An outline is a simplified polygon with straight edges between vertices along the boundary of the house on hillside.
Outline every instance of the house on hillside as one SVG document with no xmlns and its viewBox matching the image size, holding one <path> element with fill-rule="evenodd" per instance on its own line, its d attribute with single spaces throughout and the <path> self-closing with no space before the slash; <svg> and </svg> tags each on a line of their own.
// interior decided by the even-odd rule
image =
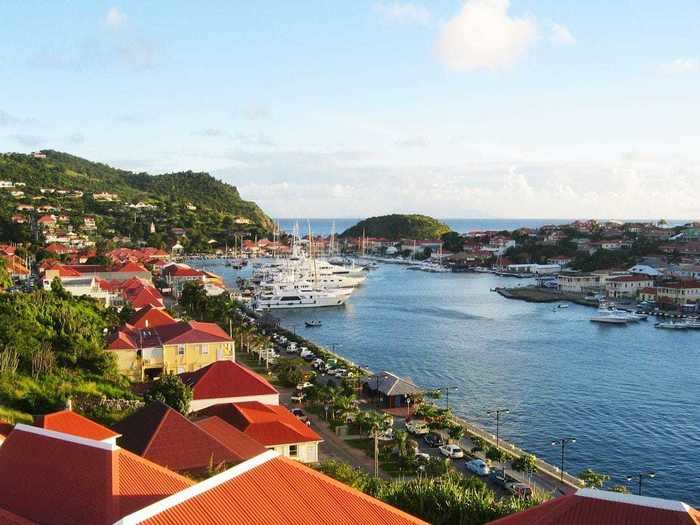
<svg viewBox="0 0 700 525">
<path fill-rule="evenodd" d="M 296 417 L 284 407 L 277 405 L 267 405 L 254 400 L 246 402 L 212 405 L 196 413 L 199 416 L 217 416 L 266 447 L 277 452 L 285 457 L 305 463 L 318 463 L 318 446 L 322 439 L 316 432 Z"/>
<path fill-rule="evenodd" d="M 217 324 L 193 321 L 180 321 L 170 324 L 140 329 L 127 324 L 121 327 L 108 337 L 106 349 L 116 355 L 118 371 L 137 381 L 158 377 L 165 373 L 182 373 L 188 371 L 193 372 L 218 360 L 235 360 L 235 344 L 228 334 L 220 328 Z"/>
<path fill-rule="evenodd" d="M 257 401 L 269 405 L 279 405 L 279 392 L 267 381 L 261 376 L 242 365 L 233 361 L 217 361 L 196 371 L 179 374 L 184 383 L 192 387 L 193 399 L 190 405 L 191 411 L 197 411 L 216 404 L 250 401 Z"/>
<path fill-rule="evenodd" d="M 237 448 L 231 448 L 207 431 L 205 426 L 197 425 L 175 410 L 160 402 L 152 402 L 138 410 L 116 424 L 114 428 L 122 436 L 117 440 L 120 446 L 150 461 L 178 472 L 200 475 L 205 474 L 211 466 L 239 464 L 266 451 L 264 447 L 238 430 Z"/>
</svg>

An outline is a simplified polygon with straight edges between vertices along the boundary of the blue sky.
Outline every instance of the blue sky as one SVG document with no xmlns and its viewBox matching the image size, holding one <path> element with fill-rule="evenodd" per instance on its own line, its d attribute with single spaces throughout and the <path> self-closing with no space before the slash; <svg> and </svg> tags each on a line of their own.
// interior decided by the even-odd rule
<svg viewBox="0 0 700 525">
<path fill-rule="evenodd" d="M 700 5 L 696 0 L 587 2 L 507 0 L 360 1 L 208 2 L 4 2 L 0 10 L 0 151 L 27 151 L 50 147 L 137 171 L 206 170 L 238 186 L 244 197 L 255 199 L 273 216 L 362 216 L 390 212 L 422 212 L 444 217 L 582 217 L 697 218 L 700 193 L 700 35 Z"/>
</svg>

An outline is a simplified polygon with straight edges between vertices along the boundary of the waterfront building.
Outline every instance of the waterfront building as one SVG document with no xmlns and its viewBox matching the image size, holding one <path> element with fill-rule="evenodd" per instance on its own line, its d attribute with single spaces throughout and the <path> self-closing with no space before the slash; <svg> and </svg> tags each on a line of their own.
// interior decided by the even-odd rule
<svg viewBox="0 0 700 525">
<path fill-rule="evenodd" d="M 250 401 L 257 401 L 266 405 L 279 405 L 279 392 L 266 380 L 243 365 L 228 360 L 226 361 L 217 361 L 194 372 L 188 372 L 180 374 L 182 381 L 192 389 L 193 398 L 189 406 L 192 411 L 199 411 L 212 405 Z"/>
<path fill-rule="evenodd" d="M 657 297 L 657 291 L 655 287 L 649 287 L 647 288 L 643 288 L 639 293 L 639 300 L 649 302 L 655 302 Z"/>
<path fill-rule="evenodd" d="M 214 323 L 191 321 L 187 322 L 181 321 L 173 323 L 149 328 L 139 329 L 127 324 L 121 327 L 114 333 L 109 336 L 106 349 L 114 353 L 119 371 L 130 378 L 137 381 L 158 377 L 164 373 L 180 373 L 197 370 L 218 360 L 235 360 L 235 344 L 226 332 Z"/>
<path fill-rule="evenodd" d="M 240 463 L 265 452 L 265 447 L 239 432 L 238 450 L 230 448 L 200 426 L 194 423 L 178 412 L 161 402 L 153 402 L 141 408 L 115 425 L 114 429 L 121 435 L 117 442 L 119 446 L 157 464 L 178 472 L 196 475 L 206 474 L 210 467 L 223 464 L 232 465 Z"/>
<path fill-rule="evenodd" d="M 277 405 L 266 405 L 257 401 L 212 405 L 198 412 L 197 416 L 217 416 L 266 447 L 288 458 L 305 463 L 318 463 L 318 446 L 322 439 L 318 434 L 284 407 Z"/>
<path fill-rule="evenodd" d="M 659 284 L 657 287 L 657 302 L 664 304 L 683 305 L 689 303 L 696 303 L 700 298 L 700 281 L 692 280 L 681 280 L 681 281 Z"/>
<path fill-rule="evenodd" d="M 570 293 L 581 294 L 589 292 L 597 292 L 601 290 L 603 286 L 601 282 L 601 275 L 593 273 L 585 273 L 565 272 L 558 275 L 559 290 L 566 293 Z"/>
<path fill-rule="evenodd" d="M 402 378 L 389 372 L 384 371 L 374 375 L 362 378 L 362 386 L 364 393 L 370 397 L 377 398 L 378 404 L 383 407 L 388 408 L 395 408 L 404 407 L 417 398 L 423 395 L 423 391 L 413 383 L 410 379 Z"/>
<path fill-rule="evenodd" d="M 510 264 L 506 266 L 506 272 L 516 273 L 520 273 L 542 275 L 558 274 L 561 270 L 561 266 L 558 264 Z"/>
<path fill-rule="evenodd" d="M 642 288 L 648 288 L 653 286 L 654 280 L 649 276 L 641 274 L 635 274 L 633 275 L 626 275 L 614 277 L 607 280 L 605 286 L 607 296 L 611 298 L 636 298 Z"/>
<path fill-rule="evenodd" d="M 537 506 L 491 522 L 489 525 L 531 525 L 535 523 L 539 525 L 617 525 L 624 524 L 647 525 L 697 525 L 700 516 L 700 512 L 683 502 L 586 488 L 580 489 L 574 493 L 549 500 Z"/>
</svg>

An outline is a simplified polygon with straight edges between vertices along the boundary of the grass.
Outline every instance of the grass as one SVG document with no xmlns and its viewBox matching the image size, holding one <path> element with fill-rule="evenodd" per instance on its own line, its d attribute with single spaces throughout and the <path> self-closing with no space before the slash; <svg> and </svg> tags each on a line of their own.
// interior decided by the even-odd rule
<svg viewBox="0 0 700 525">
<path fill-rule="evenodd" d="M 0 405 L 0 420 L 2 420 L 11 423 L 32 423 L 33 419 L 31 415 L 23 412 L 6 407 Z"/>
</svg>

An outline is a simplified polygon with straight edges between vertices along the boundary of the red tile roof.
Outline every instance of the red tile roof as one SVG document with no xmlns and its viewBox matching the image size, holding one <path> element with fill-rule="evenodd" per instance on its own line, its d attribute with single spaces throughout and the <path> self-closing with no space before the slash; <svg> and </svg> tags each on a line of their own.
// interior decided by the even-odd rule
<svg viewBox="0 0 700 525">
<path fill-rule="evenodd" d="M 206 275 L 202 271 L 192 268 L 186 265 L 173 263 L 173 264 L 168 265 L 163 268 L 163 273 L 170 276 L 175 277 L 198 277 Z"/>
<path fill-rule="evenodd" d="M 160 402 L 154 402 L 140 409 L 116 425 L 115 429 L 122 434 L 119 445 L 142 457 L 160 465 L 178 471 L 205 471 L 210 464 L 217 465 L 224 463 L 239 463 L 248 458 L 231 449 L 178 412 Z"/>
<path fill-rule="evenodd" d="M 192 388 L 194 400 L 278 394 L 277 390 L 261 376 L 253 372 L 246 367 L 232 361 L 217 361 L 196 371 L 179 374 L 182 380 Z"/>
<path fill-rule="evenodd" d="M 19 424 L 0 448 L 0 508 L 36 522 L 44 524 L 106 525 L 192 485 L 191 481 L 113 445 Z"/>
<path fill-rule="evenodd" d="M 188 322 L 179 322 L 169 325 L 161 326 L 156 329 L 164 344 L 180 344 L 195 343 L 218 342 L 231 342 L 231 337 L 215 323 L 192 321 Z"/>
<path fill-rule="evenodd" d="M 40 416 L 35 416 L 34 421 L 35 426 L 46 429 L 69 434 L 99 441 L 107 439 L 113 438 L 119 435 L 111 430 L 77 413 L 70 410 L 65 410 Z"/>
<path fill-rule="evenodd" d="M 132 262 L 127 262 L 122 266 L 117 269 L 118 272 L 149 272 L 146 268 L 139 264 Z"/>
<path fill-rule="evenodd" d="M 591 489 L 581 489 L 574 494 L 559 497 L 527 510 L 490 522 L 490 525 L 641 525 L 698 525 L 698 515 L 697 511 L 680 502 L 655 498 L 628 495 Z"/>
<path fill-rule="evenodd" d="M 213 488 L 198 493 L 196 486 L 180 494 L 185 500 L 164 510 L 153 508 L 140 513 L 145 519 L 141 523 L 148 525 L 167 525 L 197 523 L 236 525 L 297 525 L 301 524 L 334 525 L 428 525 L 423 521 L 418 519 L 294 461 L 279 457 L 267 459 L 259 457 L 210 479 Z"/>
<path fill-rule="evenodd" d="M 24 518 L 6 510 L 0 508 L 0 524 L 5 525 L 37 525 L 36 522 L 31 521 Z"/>
<path fill-rule="evenodd" d="M 200 415 L 217 416 L 234 426 L 257 441 L 266 446 L 322 441 L 321 437 L 282 406 L 268 405 L 255 401 L 232 403 L 213 405 L 198 412 Z"/>
<path fill-rule="evenodd" d="M 177 321 L 164 310 L 149 305 L 134 313 L 130 320 L 130 324 L 136 328 L 151 328 L 176 322 Z"/>
<path fill-rule="evenodd" d="M 201 428 L 238 455 L 241 461 L 250 459 L 266 451 L 264 446 L 252 438 L 248 436 L 220 418 L 215 416 L 211 416 L 193 422 Z"/>
</svg>

